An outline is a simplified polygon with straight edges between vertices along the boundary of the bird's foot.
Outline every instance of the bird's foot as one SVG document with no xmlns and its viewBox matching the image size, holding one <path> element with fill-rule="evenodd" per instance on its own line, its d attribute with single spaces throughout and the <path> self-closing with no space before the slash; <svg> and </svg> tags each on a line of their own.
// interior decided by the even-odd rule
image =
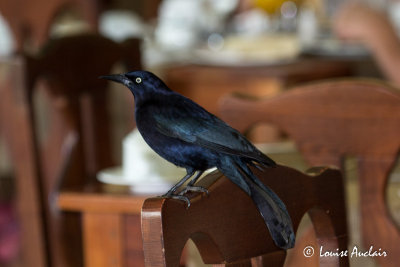
<svg viewBox="0 0 400 267">
<path fill-rule="evenodd" d="M 165 198 L 169 198 L 178 200 L 182 201 L 186 203 L 186 207 L 187 209 L 189 208 L 191 204 L 189 198 L 185 196 L 178 194 L 180 195 L 171 194 L 167 194 L 169 193 L 162 195 L 161 197 Z"/>
<path fill-rule="evenodd" d="M 187 186 L 178 194 L 182 196 L 183 195 L 187 193 L 188 192 L 197 192 L 204 193 L 208 195 L 209 194 L 208 190 L 202 187 L 198 186 L 191 186 L 189 185 Z"/>
</svg>

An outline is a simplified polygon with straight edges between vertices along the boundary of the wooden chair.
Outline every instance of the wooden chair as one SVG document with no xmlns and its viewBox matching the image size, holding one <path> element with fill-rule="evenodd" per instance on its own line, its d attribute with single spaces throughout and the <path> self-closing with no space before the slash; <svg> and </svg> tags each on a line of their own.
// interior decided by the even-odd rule
<svg viewBox="0 0 400 267">
<path fill-rule="evenodd" d="M 139 40 L 120 45 L 98 35 L 78 35 L 50 41 L 38 56 L 32 57 L 15 57 L 8 65 L 4 80 L 0 85 L 0 91 L 3 97 L 1 102 L 1 122 L 9 144 L 16 175 L 17 203 L 22 230 L 24 263 L 33 266 L 82 266 L 82 242 L 80 234 L 80 219 L 78 214 L 61 213 L 56 206 L 56 197 L 61 187 L 69 188 L 81 185 L 94 177 L 98 170 L 114 165 L 111 146 L 110 117 L 107 111 L 107 83 L 97 77 L 109 73 L 117 62 L 128 61 L 131 67 L 140 68 Z M 39 87 L 44 90 L 45 100 L 49 103 L 48 118 L 49 126 L 46 130 L 46 138 L 39 140 L 33 98 L 35 90 Z"/>
<path fill-rule="evenodd" d="M 27 93 L 24 89 L 25 74 L 21 58 L 17 59 L 15 58 L 10 61 L 1 63 L 3 71 L 3 75 L 0 85 L 0 126 L 1 133 L 5 140 L 12 162 L 15 176 L 20 178 L 15 180 L 16 188 L 16 207 L 19 212 L 19 221 L 20 233 L 23 238 L 22 247 L 22 256 L 26 263 L 28 262 L 35 266 L 41 267 L 46 266 L 45 243 L 45 238 L 43 226 L 42 209 L 39 198 L 39 188 L 37 184 L 38 173 L 37 158 L 35 154 L 35 144 L 33 140 L 33 130 L 30 121 L 30 116 Z M 22 262 L 19 266 L 24 266 Z"/>
<path fill-rule="evenodd" d="M 97 29 L 97 22 L 99 11 L 99 4 L 97 0 L 36 0 L 34 1 L 18 0 L 12 1 L 0 1 L 0 12 L 2 16 L 4 16 L 14 36 L 16 43 L 16 51 L 21 52 L 27 47 L 23 47 L 29 45 L 30 50 L 34 49 L 34 52 L 47 42 L 50 28 L 52 21 L 58 13 L 67 7 L 72 7 L 80 11 L 82 15 L 93 29 Z"/>
<path fill-rule="evenodd" d="M 251 262 L 256 266 L 282 266 L 287 252 L 276 247 L 271 238 L 263 220 L 250 198 L 241 190 L 217 171 L 201 179 L 198 184 L 210 190 L 208 196 L 195 193 L 186 193 L 192 204 L 189 209 L 180 201 L 162 198 L 151 198 L 146 200 L 142 209 L 142 232 L 146 266 L 157 267 L 165 266 L 170 267 L 178 266 L 182 250 L 187 240 L 192 239 L 198 248 L 204 262 L 210 264 L 224 264 L 224 266 L 250 266 Z M 286 205 L 291 216 L 295 231 L 305 213 L 309 213 L 319 240 L 314 252 L 319 254 L 319 245 L 330 251 L 347 250 L 347 239 L 346 214 L 342 181 L 340 172 L 336 170 L 323 168 L 314 168 L 309 170 L 307 175 L 287 167 L 280 166 L 263 171 L 254 170 L 256 175 L 276 192 Z M 320 258 L 320 263 L 326 266 L 348 266 L 348 257 L 343 257 Z"/>
<path fill-rule="evenodd" d="M 253 125 L 262 122 L 272 123 L 288 134 L 295 142 L 301 153 L 310 165 L 331 165 L 341 167 L 344 156 L 351 155 L 357 157 L 361 216 L 361 224 L 363 243 L 366 249 L 372 246 L 387 251 L 388 256 L 374 258 L 383 266 L 397 266 L 400 261 L 400 234 L 399 229 L 392 219 L 386 204 L 386 186 L 390 172 L 395 162 L 400 146 L 400 92 L 389 85 L 378 81 L 358 79 L 345 79 L 311 83 L 303 86 L 298 86 L 287 91 L 276 97 L 257 101 L 230 96 L 223 100 L 221 106 L 222 117 L 234 127 L 241 131 L 245 131 Z"/>
</svg>

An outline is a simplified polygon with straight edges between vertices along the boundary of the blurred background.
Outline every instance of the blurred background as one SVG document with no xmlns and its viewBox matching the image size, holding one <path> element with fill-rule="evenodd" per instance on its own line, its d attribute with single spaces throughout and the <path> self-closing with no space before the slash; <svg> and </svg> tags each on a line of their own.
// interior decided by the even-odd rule
<svg viewBox="0 0 400 267">
<path fill-rule="evenodd" d="M 114 195 L 146 196 L 160 194 L 182 175 L 180 171 L 162 161 L 148 149 L 134 129 L 133 98 L 129 92 L 118 86 L 96 79 L 100 75 L 138 69 L 149 70 L 162 77 L 171 88 L 193 99 L 212 113 L 219 115 L 220 98 L 228 94 L 237 94 L 252 98 L 274 97 L 296 85 L 327 79 L 349 77 L 364 77 L 381 79 L 397 88 L 399 81 L 375 43 L 371 44 L 368 38 L 342 38 L 343 29 L 336 22 L 348 0 L 134 0 L 1 0 L 0 6 L 0 266 L 88 266 L 88 248 L 82 242 L 83 231 L 81 213 L 73 209 L 60 207 L 57 201 L 58 194 L 62 191 L 88 192 L 99 197 Z M 246 135 L 280 163 L 304 171 L 309 167 L 290 138 L 272 125 L 263 124 L 251 129 Z M 349 156 L 345 161 L 351 240 L 351 245 L 361 245 L 359 225 L 359 199 L 357 185 L 357 159 Z M 371 1 L 359 1 L 384 17 L 397 37 L 400 32 L 400 2 L 387 0 Z M 389 213 L 397 224 L 400 220 L 400 173 L 394 168 L 388 176 L 387 199 Z M 140 246 L 124 263 L 104 266 L 143 266 Z M 194 249 L 189 249 L 187 266 L 203 266 Z M 352 260 L 352 266 L 380 266 L 373 258 Z M 75 199 L 83 208 L 83 193 Z M 378 33 L 385 31 L 380 24 L 376 24 Z M 130 222 L 140 228 L 135 217 Z M 140 245 L 140 229 L 136 239 Z"/>
</svg>

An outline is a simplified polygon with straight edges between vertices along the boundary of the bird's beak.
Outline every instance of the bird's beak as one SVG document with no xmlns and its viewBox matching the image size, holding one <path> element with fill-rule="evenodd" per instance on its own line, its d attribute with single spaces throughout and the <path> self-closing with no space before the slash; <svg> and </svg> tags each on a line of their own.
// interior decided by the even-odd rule
<svg viewBox="0 0 400 267">
<path fill-rule="evenodd" d="M 115 74 L 111 75 L 106 75 L 98 77 L 101 79 L 105 79 L 113 81 L 124 84 L 126 83 L 127 77 L 125 75 L 121 74 Z"/>
</svg>

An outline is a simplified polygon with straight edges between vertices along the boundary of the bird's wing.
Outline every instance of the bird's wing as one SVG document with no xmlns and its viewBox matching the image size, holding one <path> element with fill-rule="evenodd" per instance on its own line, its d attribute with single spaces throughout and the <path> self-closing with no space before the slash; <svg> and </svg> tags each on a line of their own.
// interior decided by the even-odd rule
<svg viewBox="0 0 400 267">
<path fill-rule="evenodd" d="M 162 134 L 204 147 L 215 151 L 249 158 L 269 166 L 276 165 L 273 161 L 263 154 L 257 149 L 242 135 L 237 131 L 215 116 L 205 110 L 193 102 L 190 101 L 189 103 L 181 102 L 173 108 L 154 106 L 151 111 L 156 123 L 155 127 Z"/>
</svg>

